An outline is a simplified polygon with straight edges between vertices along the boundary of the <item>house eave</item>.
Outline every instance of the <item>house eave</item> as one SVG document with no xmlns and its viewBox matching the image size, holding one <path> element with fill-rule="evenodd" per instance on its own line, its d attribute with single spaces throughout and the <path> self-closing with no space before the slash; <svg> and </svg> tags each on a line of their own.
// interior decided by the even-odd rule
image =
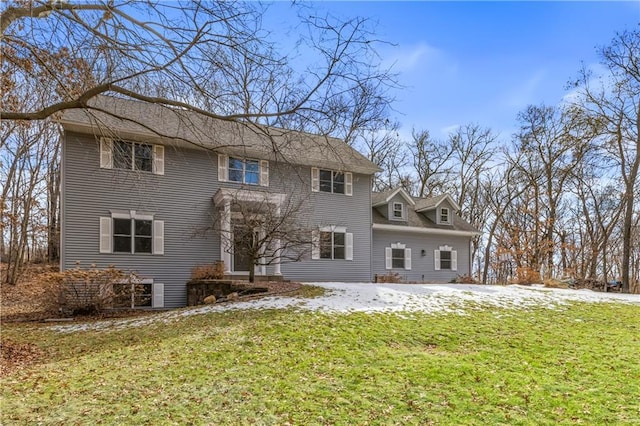
<svg viewBox="0 0 640 426">
<path fill-rule="evenodd" d="M 400 232 L 405 232 L 426 234 L 454 236 L 473 237 L 480 235 L 480 232 L 443 229 L 439 228 L 429 228 L 408 226 L 385 224 L 378 224 L 374 223 L 372 226 L 372 230 L 378 230 Z"/>
</svg>

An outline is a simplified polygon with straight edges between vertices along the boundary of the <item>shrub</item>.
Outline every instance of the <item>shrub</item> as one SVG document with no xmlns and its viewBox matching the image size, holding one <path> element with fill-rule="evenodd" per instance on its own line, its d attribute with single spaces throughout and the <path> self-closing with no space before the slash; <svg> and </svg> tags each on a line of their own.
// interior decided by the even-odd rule
<svg viewBox="0 0 640 426">
<path fill-rule="evenodd" d="M 198 265 L 194 266 L 191 272 L 191 280 L 217 279 L 222 279 L 224 276 L 224 264 L 222 261 L 218 261 L 212 264 L 202 265 Z"/>
<path fill-rule="evenodd" d="M 398 273 L 394 273 L 390 272 L 388 274 L 380 275 L 376 275 L 374 280 L 378 283 L 398 283 L 402 282 L 402 278 Z"/>
<path fill-rule="evenodd" d="M 516 277 L 514 280 L 514 284 L 520 284 L 527 285 L 537 283 L 541 283 L 541 277 L 539 271 L 536 270 L 529 267 L 517 267 L 516 270 Z"/>
<path fill-rule="evenodd" d="M 470 275 L 458 275 L 455 280 L 455 283 L 466 284 L 477 284 L 477 281 Z"/>
<path fill-rule="evenodd" d="M 51 295 L 47 308 L 51 311 L 58 311 L 74 315 L 81 315 L 94 314 L 102 311 L 107 308 L 112 308 L 123 296 L 131 295 L 131 288 L 136 294 L 144 289 L 135 283 L 138 279 L 135 275 L 127 274 L 120 270 L 111 267 L 104 269 L 93 268 L 83 269 L 79 267 L 61 272 L 46 273 L 43 277 Z"/>
</svg>

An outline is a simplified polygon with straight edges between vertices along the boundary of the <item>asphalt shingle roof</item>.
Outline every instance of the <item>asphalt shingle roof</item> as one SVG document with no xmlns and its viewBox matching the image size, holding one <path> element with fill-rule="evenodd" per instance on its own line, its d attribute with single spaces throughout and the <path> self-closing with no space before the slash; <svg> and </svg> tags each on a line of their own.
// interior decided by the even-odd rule
<svg viewBox="0 0 640 426">
<path fill-rule="evenodd" d="M 213 118 L 196 112 L 154 104 L 107 96 L 99 96 L 90 101 L 91 110 L 75 109 L 65 111 L 60 121 L 66 129 L 93 133 L 97 135 L 140 138 L 160 139 L 167 143 L 189 144 L 227 154 L 281 161 L 308 166 L 315 166 L 366 174 L 372 174 L 379 171 L 378 167 L 361 154 L 340 139 L 307 133 Z"/>
</svg>

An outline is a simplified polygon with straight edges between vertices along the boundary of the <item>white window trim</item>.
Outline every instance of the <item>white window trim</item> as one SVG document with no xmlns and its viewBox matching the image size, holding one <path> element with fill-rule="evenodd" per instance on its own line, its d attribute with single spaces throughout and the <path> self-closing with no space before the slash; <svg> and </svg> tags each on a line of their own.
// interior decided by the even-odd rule
<svg viewBox="0 0 640 426">
<path fill-rule="evenodd" d="M 353 261 L 353 233 L 348 233 L 346 227 L 342 226 L 322 226 L 312 232 L 312 260 L 337 261 L 342 260 Z M 320 250 L 320 232 L 345 233 L 345 259 L 321 259 Z M 332 251 L 332 257 L 333 255 L 333 249 Z"/>
<path fill-rule="evenodd" d="M 154 219 L 154 213 L 138 212 L 135 210 L 126 211 L 118 210 L 111 210 L 111 216 L 99 217 L 99 253 L 112 254 L 153 255 L 164 255 L 164 242 L 165 238 L 164 231 L 164 221 Z M 115 253 L 113 250 L 113 219 L 147 220 L 152 222 L 152 226 L 151 245 L 152 243 L 151 253 L 133 253 L 133 247 L 130 253 L 124 252 Z M 134 241 L 132 234 L 132 246 Z"/>
<path fill-rule="evenodd" d="M 389 218 L 390 220 L 401 221 L 405 220 L 405 208 L 404 203 L 400 202 L 392 202 L 390 205 L 390 213 Z M 395 214 L 396 210 L 395 208 L 396 206 L 400 206 L 400 210 L 399 211 L 401 215 L 400 217 L 396 217 Z"/>
<path fill-rule="evenodd" d="M 132 169 L 126 169 L 114 168 L 113 161 L 113 138 L 102 137 L 99 139 L 100 163 L 100 168 L 147 173 L 158 175 L 164 175 L 165 166 L 164 168 L 165 159 L 164 161 L 165 150 L 164 146 L 150 143 L 121 139 L 117 139 L 123 142 L 131 144 L 137 144 L 150 145 L 152 148 L 152 167 L 151 171 L 139 170 L 135 169 L 135 157 L 132 157 Z"/>
<path fill-rule="evenodd" d="M 353 196 L 353 176 L 351 172 L 340 172 L 335 170 L 323 168 L 311 167 L 311 192 L 320 192 L 349 196 Z M 320 170 L 332 172 L 332 188 L 331 192 L 320 191 Z M 337 193 L 333 192 L 333 179 L 334 173 L 343 173 L 344 177 L 344 193 Z"/>
<path fill-rule="evenodd" d="M 385 248 L 385 269 L 389 270 L 394 269 L 398 269 L 411 270 L 412 268 L 411 255 L 412 257 L 412 251 L 410 248 L 406 248 L 406 244 L 398 243 L 393 243 L 388 247 Z M 404 250 L 404 268 L 393 268 L 393 257 L 392 255 L 393 249 L 400 249 Z"/>
<path fill-rule="evenodd" d="M 450 246 L 445 245 L 438 248 L 440 249 L 434 250 L 434 268 L 436 271 L 443 270 L 457 271 L 457 251 Z M 450 252 L 451 254 L 451 269 L 441 269 L 441 257 L 439 253 L 443 251 Z"/>
<path fill-rule="evenodd" d="M 437 223 L 440 224 L 450 225 L 452 223 L 451 216 L 451 209 L 446 207 L 440 207 L 437 211 L 438 216 L 437 217 Z M 446 211 L 447 216 L 448 220 L 443 222 L 442 217 L 443 211 Z"/>
<path fill-rule="evenodd" d="M 218 154 L 218 181 L 225 182 L 229 182 L 244 185 L 269 187 L 269 160 L 260 160 L 253 158 L 246 158 L 238 156 L 230 156 L 222 154 Z M 229 158 L 234 158 L 243 161 L 243 173 L 242 182 L 231 181 L 229 178 Z M 256 184 L 246 182 L 246 161 L 254 161 L 258 163 L 258 183 Z"/>
</svg>

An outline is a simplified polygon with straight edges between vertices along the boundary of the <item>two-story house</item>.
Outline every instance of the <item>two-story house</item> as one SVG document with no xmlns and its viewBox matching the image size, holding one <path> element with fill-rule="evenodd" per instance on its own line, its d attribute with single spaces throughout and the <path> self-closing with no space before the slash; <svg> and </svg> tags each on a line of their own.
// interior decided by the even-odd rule
<svg viewBox="0 0 640 426">
<path fill-rule="evenodd" d="M 98 97 L 93 103 L 91 112 L 79 109 L 66 111 L 61 120 L 64 130 L 62 149 L 61 244 L 61 270 L 92 265 L 101 268 L 111 266 L 143 276 L 154 307 L 178 307 L 186 305 L 186 284 L 194 266 L 223 261 L 227 273 L 234 276 L 246 274 L 251 267 L 239 242 L 233 239 L 239 233 L 234 203 L 267 203 L 279 214 L 293 199 L 303 208 L 297 212 L 302 223 L 311 230 L 309 252 L 301 261 L 281 263 L 277 258 L 256 267 L 258 275 L 282 275 L 288 279 L 302 281 L 371 281 L 374 275 L 399 270 L 409 280 L 447 281 L 459 274 L 468 273 L 469 240 L 475 230 L 460 222 L 455 204 L 449 197 L 442 201 L 414 200 L 401 190 L 371 196 L 372 176 L 379 168 L 342 141 L 328 137 L 219 120 L 189 111 L 110 97 Z M 424 252 L 435 247 L 439 254 L 439 272 L 429 270 Z M 400 266 L 400 248 L 405 256 Z"/>
</svg>

